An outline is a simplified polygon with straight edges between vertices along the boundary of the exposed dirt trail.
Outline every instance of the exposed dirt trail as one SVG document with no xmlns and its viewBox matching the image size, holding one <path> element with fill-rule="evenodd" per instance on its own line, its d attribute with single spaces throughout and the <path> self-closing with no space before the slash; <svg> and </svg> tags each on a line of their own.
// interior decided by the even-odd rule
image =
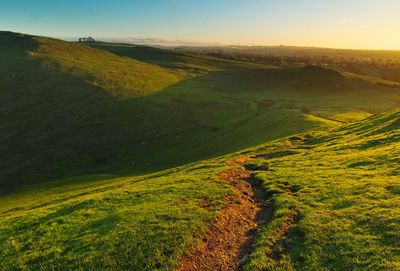
<svg viewBox="0 0 400 271">
<path fill-rule="evenodd" d="M 221 211 L 217 219 L 211 224 L 207 233 L 202 237 L 200 247 L 196 250 L 184 256 L 179 266 L 175 271 L 233 271 L 240 270 L 242 266 L 246 261 L 247 256 L 251 253 L 252 245 L 260 227 L 269 220 L 272 211 L 272 207 L 266 205 L 266 196 L 259 183 L 250 172 L 242 168 L 235 168 L 221 173 L 219 177 L 228 182 L 234 187 L 237 192 L 235 196 L 229 198 L 229 203 Z"/>
</svg>

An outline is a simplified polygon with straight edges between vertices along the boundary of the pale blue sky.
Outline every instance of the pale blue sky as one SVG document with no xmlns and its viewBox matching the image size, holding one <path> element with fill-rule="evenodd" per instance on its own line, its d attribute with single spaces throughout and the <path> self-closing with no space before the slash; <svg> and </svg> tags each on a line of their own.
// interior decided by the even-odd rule
<svg viewBox="0 0 400 271">
<path fill-rule="evenodd" d="M 206 42 L 218 42 L 228 44 L 289 45 L 319 46 L 345 48 L 400 49 L 400 0 L 114 0 L 110 1 L 100 0 L 2 0 L 0 4 L 0 30 L 8 30 L 26 33 L 62 37 L 90 36 L 97 37 L 120 37 L 154 38 Z"/>
</svg>

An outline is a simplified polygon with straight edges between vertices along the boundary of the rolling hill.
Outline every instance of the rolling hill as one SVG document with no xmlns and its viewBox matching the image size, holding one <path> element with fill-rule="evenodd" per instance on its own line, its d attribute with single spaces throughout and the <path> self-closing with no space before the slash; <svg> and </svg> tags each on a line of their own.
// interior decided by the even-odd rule
<svg viewBox="0 0 400 271">
<path fill-rule="evenodd" d="M 232 185 L 258 182 L 266 193 L 262 203 L 270 209 L 265 222 L 261 225 L 242 266 L 243 270 L 380 270 L 395 270 L 399 269 L 400 197 L 399 191 L 400 111 L 372 116 L 359 123 L 345 125 L 330 131 L 317 130 L 281 139 L 214 159 L 197 162 L 148 175 L 120 177 L 110 175 L 84 176 L 30 187 L 0 198 L 0 269 L 5 270 L 25 269 L 32 270 L 65 269 L 107 270 L 177 270 L 188 251 L 202 255 L 208 227 L 222 214 L 226 213 L 226 205 L 236 204 L 242 199 Z M 220 238 L 219 242 L 231 243 L 231 239 Z M 221 257 L 213 255 L 215 260 L 223 262 Z M 244 175 L 233 175 L 240 171 Z"/>
<path fill-rule="evenodd" d="M 397 83 L 316 67 L 282 68 L 169 51 L 147 47 L 122 44 L 99 43 L 84 45 L 46 38 L 6 32 L 0 32 L 1 49 L 0 57 L 1 69 L 0 110 L 1 136 L 0 177 L 1 191 L 5 192 L 29 184 L 73 177 L 78 175 L 111 173 L 120 176 L 148 173 L 228 153 L 317 127 L 334 127 L 348 121 L 352 121 L 399 106 L 400 102 L 400 88 Z"/>
<path fill-rule="evenodd" d="M 361 75 L 341 69 L 313 66 L 271 66 L 135 45 L 102 43 L 78 44 L 47 38 L 0 31 L 0 258 L 0 270 L 164 270 L 185 271 L 194 266 L 201 270 L 390 270 L 400 270 L 400 220 L 399 166 L 400 146 L 400 84 L 369 75 Z"/>
</svg>

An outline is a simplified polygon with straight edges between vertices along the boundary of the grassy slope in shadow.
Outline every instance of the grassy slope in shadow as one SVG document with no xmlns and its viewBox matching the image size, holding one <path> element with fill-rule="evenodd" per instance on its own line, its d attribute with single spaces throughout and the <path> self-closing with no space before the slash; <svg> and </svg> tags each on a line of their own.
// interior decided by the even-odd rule
<svg viewBox="0 0 400 271">
<path fill-rule="evenodd" d="M 1 57 L 3 73 L 9 75 L 1 78 L 2 130 L 0 140 L 6 143 L 1 145 L 0 181 L 3 190 L 25 184 L 65 178 L 83 174 L 116 173 L 120 175 L 147 173 L 227 153 L 321 125 L 334 126 L 338 124 L 336 117 L 356 119 L 372 112 L 378 112 L 394 106 L 399 102 L 398 88 L 388 85 L 378 86 L 374 82 L 343 76 L 330 70 L 314 68 L 290 69 L 272 69 L 268 67 L 193 55 L 182 55 L 164 50 L 131 46 L 118 56 L 106 51 L 46 38 L 19 35 L 12 33 L 1 33 L 2 45 L 5 49 Z M 179 69 L 163 68 L 154 65 L 170 62 Z M 131 59 L 130 55 L 139 56 L 148 64 Z M 121 45 L 113 45 L 114 51 L 119 52 Z M 340 81 L 339 86 L 331 81 Z"/>
</svg>

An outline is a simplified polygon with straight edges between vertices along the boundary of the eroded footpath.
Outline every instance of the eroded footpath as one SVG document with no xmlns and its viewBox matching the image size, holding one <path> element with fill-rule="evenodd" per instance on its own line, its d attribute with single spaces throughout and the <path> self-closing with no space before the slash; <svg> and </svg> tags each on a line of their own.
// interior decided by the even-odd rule
<svg viewBox="0 0 400 271">
<path fill-rule="evenodd" d="M 235 190 L 235 195 L 228 199 L 228 203 L 221 211 L 218 217 L 212 223 L 207 233 L 200 238 L 200 246 L 195 250 L 190 252 L 184 256 L 179 266 L 176 271 L 229 271 L 240 270 L 252 250 L 252 245 L 261 227 L 270 219 L 272 211 L 272 205 L 267 203 L 267 199 L 259 181 L 254 177 L 252 172 L 244 168 L 243 164 L 249 161 L 246 158 L 240 157 L 227 162 L 230 168 L 219 173 L 218 178 L 229 183 Z"/>
</svg>

